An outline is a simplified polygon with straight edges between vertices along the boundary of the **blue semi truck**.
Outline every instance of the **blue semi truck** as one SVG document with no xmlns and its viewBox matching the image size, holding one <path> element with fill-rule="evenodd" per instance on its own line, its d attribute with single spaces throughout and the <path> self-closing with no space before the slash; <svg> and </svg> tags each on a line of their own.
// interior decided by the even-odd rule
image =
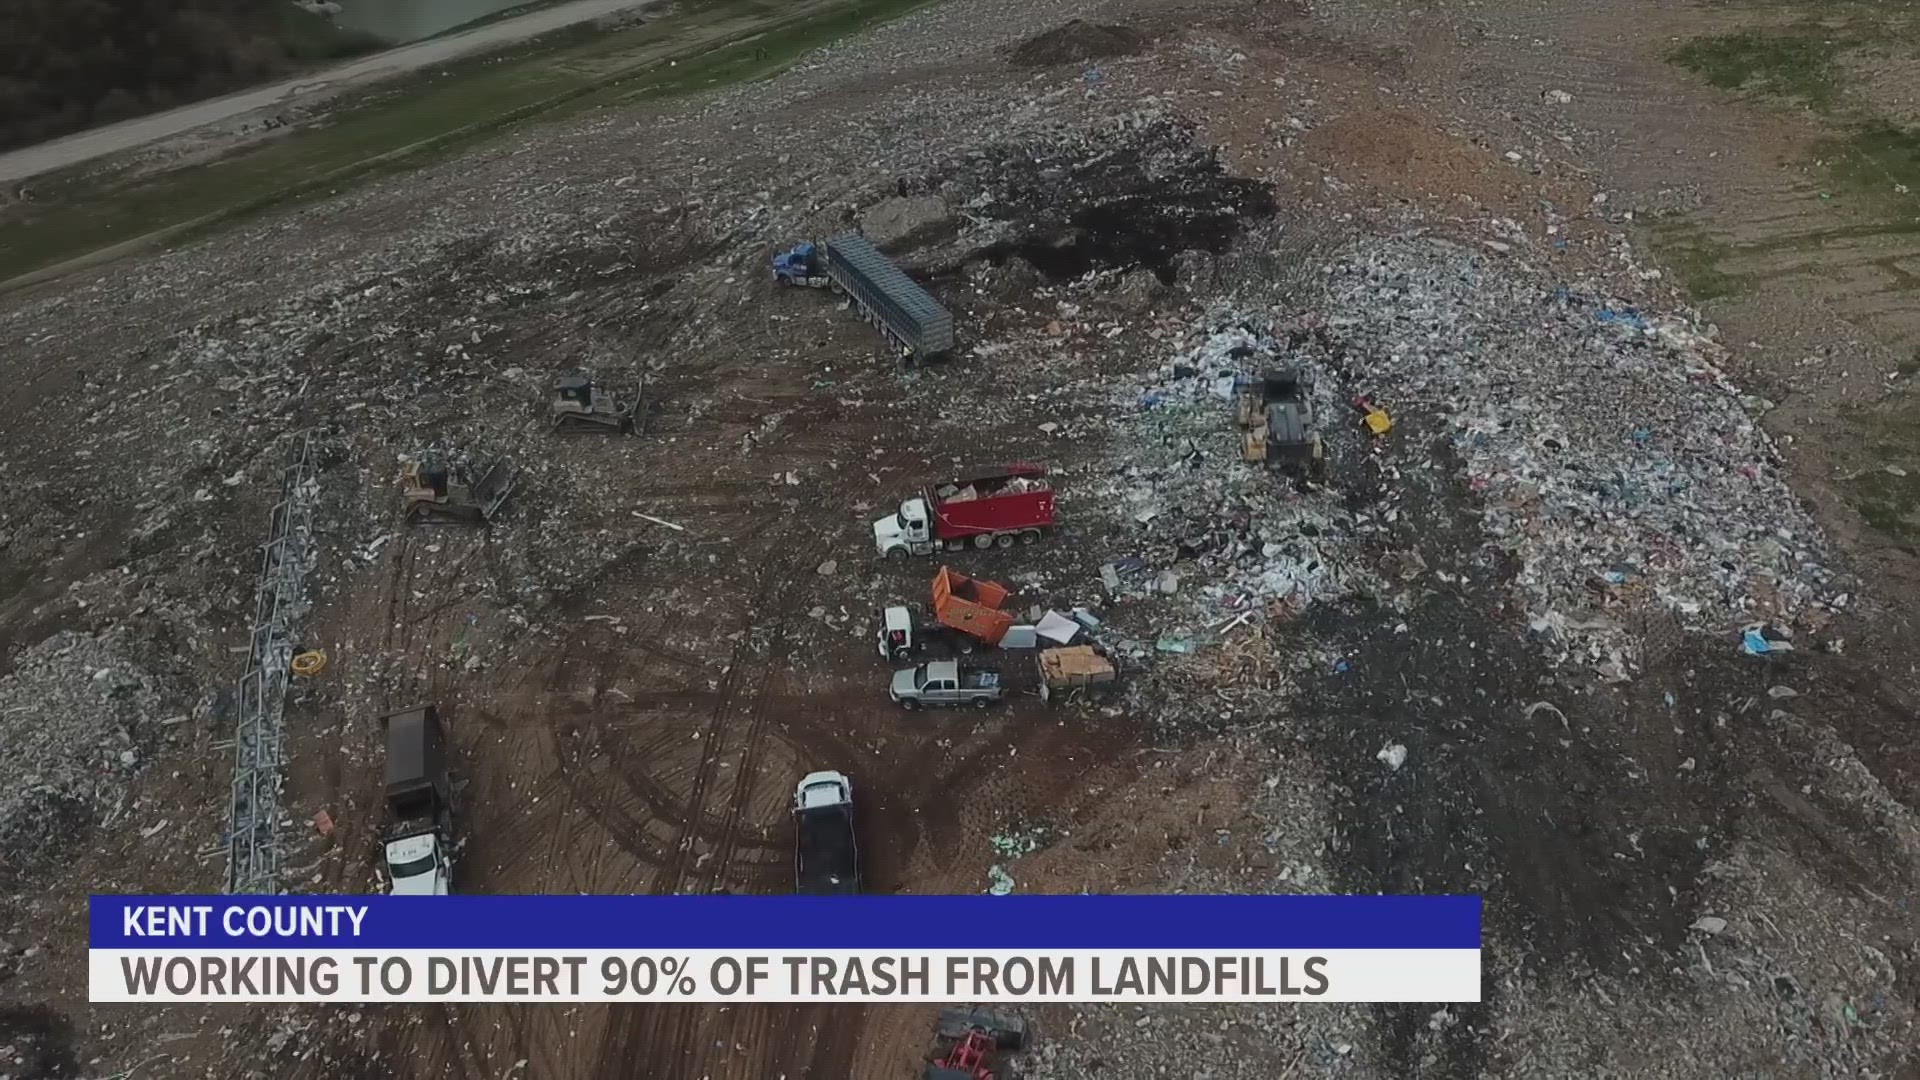
<svg viewBox="0 0 1920 1080">
<path fill-rule="evenodd" d="M 775 256 L 771 264 L 775 282 L 781 284 L 831 289 L 848 295 L 854 305 L 883 336 L 910 359 L 928 359 L 945 354 L 954 347 L 952 315 L 858 233 L 846 233 L 820 243 L 804 242 Z"/>
</svg>

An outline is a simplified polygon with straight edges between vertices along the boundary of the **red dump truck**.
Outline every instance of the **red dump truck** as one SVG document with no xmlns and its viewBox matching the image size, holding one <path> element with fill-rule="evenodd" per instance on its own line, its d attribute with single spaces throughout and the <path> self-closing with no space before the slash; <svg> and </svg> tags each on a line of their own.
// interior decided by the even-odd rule
<svg viewBox="0 0 1920 1080">
<path fill-rule="evenodd" d="M 955 551 L 967 548 L 1011 547 L 1014 543 L 1034 543 L 1055 525 L 1055 496 L 1043 465 L 1021 464 L 1007 467 L 1003 473 L 938 484 L 902 502 L 898 512 L 872 523 L 877 552 L 885 558 L 903 559 L 911 555 L 927 555 L 939 550 Z"/>
</svg>

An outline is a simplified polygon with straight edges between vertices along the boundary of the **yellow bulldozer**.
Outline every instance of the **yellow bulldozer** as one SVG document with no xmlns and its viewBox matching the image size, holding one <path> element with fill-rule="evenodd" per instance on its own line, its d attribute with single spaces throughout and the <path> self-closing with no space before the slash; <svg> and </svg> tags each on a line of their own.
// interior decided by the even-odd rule
<svg viewBox="0 0 1920 1080">
<path fill-rule="evenodd" d="M 494 462 L 484 470 L 452 465 L 437 457 L 405 462 L 401 478 L 405 501 L 405 516 L 408 526 L 444 526 L 481 527 L 492 521 L 513 490 L 514 480 L 510 464 L 504 460 Z"/>
</svg>

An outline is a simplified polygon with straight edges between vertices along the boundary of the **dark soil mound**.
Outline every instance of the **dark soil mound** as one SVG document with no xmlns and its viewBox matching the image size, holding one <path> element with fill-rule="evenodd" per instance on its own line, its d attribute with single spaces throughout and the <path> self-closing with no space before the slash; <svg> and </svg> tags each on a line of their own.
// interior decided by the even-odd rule
<svg viewBox="0 0 1920 1080">
<path fill-rule="evenodd" d="M 1248 220 L 1271 215 L 1276 210 L 1275 194 L 1264 183 L 1227 174 L 1214 152 L 1194 145 L 1191 131 L 1163 125 L 1123 134 L 1107 134 L 1084 144 L 1055 144 L 1041 151 L 1028 147 L 1004 148 L 967 168 L 949 173 L 949 178 L 993 217 L 1009 225 L 1002 240 L 971 253 L 998 266 L 1017 256 L 1052 280 L 1071 280 L 1093 270 L 1146 268 L 1168 285 L 1177 281 L 1179 256 L 1187 251 L 1224 252 Z"/>
<path fill-rule="evenodd" d="M 1011 50 L 1010 59 L 1015 63 L 1036 68 L 1109 57 L 1132 55 L 1144 51 L 1149 40 L 1143 33 L 1123 25 L 1098 25 L 1076 19 L 1022 42 Z"/>
</svg>

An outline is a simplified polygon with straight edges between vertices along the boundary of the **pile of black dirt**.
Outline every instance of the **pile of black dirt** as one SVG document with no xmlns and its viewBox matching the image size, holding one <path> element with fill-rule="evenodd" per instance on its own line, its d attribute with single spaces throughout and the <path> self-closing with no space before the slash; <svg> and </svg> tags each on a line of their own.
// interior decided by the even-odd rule
<svg viewBox="0 0 1920 1080">
<path fill-rule="evenodd" d="M 973 166 L 986 174 L 965 178 L 980 185 L 986 212 L 1011 225 L 1001 241 L 976 250 L 970 257 L 1001 265 L 1017 255 L 1052 280 L 1071 280 L 1092 271 L 1146 268 L 1167 284 L 1175 283 L 1180 255 L 1196 250 L 1218 255 L 1228 247 L 1249 220 L 1271 215 L 1277 207 L 1273 190 L 1264 183 L 1228 174 L 1212 150 L 1193 145 L 1190 132 L 1166 125 L 1083 146 L 1056 146 L 1036 154 L 1032 148 L 1015 148 Z"/>
<path fill-rule="evenodd" d="M 1042 67 L 1136 54 L 1144 51 L 1150 41 L 1146 35 L 1126 25 L 1100 25 L 1077 19 L 1030 38 L 1011 49 L 1009 59 L 1016 64 L 1032 67 Z"/>
<path fill-rule="evenodd" d="M 45 1006 L 10 1006 L 0 1007 L 0 1046 L 8 1053 L 0 1062 L 8 1065 L 5 1075 L 16 1080 L 64 1080 L 81 1075 L 73 1047 L 74 1030 L 67 1016 Z"/>
</svg>

